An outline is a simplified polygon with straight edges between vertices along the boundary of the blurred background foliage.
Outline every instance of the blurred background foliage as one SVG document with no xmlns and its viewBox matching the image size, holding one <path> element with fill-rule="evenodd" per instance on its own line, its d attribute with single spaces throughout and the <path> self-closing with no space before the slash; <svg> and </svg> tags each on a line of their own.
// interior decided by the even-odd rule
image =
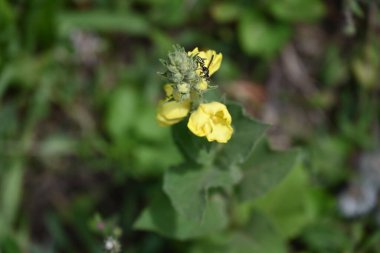
<svg viewBox="0 0 380 253">
<path fill-rule="evenodd" d="M 103 252 L 106 235 L 113 234 L 119 238 L 124 252 L 319 252 L 377 252 L 380 247 L 380 214 L 377 195 L 380 184 L 379 117 L 380 21 L 379 2 L 375 0 L 259 0 L 255 1 L 199 0 L 113 0 L 0 0 L 0 253 Z M 303 158 L 281 184 L 273 190 L 236 210 L 236 222 L 246 224 L 246 230 L 234 234 L 228 242 L 220 235 L 183 242 L 167 239 L 153 233 L 134 231 L 132 225 L 138 215 L 160 186 L 163 170 L 183 160 L 172 141 L 170 129 L 158 127 L 155 121 L 155 106 L 162 93 L 162 81 L 156 74 L 161 68 L 158 59 L 164 57 L 173 44 L 179 43 L 189 50 L 195 47 L 210 48 L 223 53 L 223 65 L 212 82 L 221 86 L 227 97 L 239 100 L 250 114 L 273 126 L 268 133 L 271 146 L 277 150 L 299 145 L 303 150 Z M 253 205 L 257 213 L 248 221 L 245 217 Z M 245 233 L 257 239 L 248 241 Z"/>
</svg>

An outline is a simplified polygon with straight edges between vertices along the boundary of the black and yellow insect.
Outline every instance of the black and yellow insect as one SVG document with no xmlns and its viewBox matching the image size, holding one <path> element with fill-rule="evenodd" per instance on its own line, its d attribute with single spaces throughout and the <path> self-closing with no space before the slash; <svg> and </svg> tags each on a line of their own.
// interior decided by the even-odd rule
<svg viewBox="0 0 380 253">
<path fill-rule="evenodd" d="M 214 58 L 214 55 L 212 55 L 210 60 L 207 66 L 205 66 L 205 59 L 197 55 L 194 56 L 196 62 L 199 66 L 202 72 L 202 73 L 201 77 L 205 79 L 206 81 L 210 81 L 209 68 Z"/>
</svg>

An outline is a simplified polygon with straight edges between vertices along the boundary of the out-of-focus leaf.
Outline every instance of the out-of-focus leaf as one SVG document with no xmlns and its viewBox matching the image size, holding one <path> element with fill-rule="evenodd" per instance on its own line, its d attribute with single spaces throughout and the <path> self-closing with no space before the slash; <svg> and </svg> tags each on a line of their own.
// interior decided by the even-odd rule
<svg viewBox="0 0 380 253">
<path fill-rule="evenodd" d="M 140 108 L 139 116 L 134 120 L 136 120 L 135 129 L 137 135 L 145 140 L 154 141 L 168 141 L 166 140 L 170 138 L 170 135 L 168 135 L 168 129 L 163 127 L 158 126 L 156 119 L 156 111 L 154 107 L 149 104 L 144 108 Z"/>
<path fill-rule="evenodd" d="M 3 95 L 8 86 L 10 82 L 14 77 L 15 73 L 15 69 L 10 63 L 8 66 L 3 69 L 0 75 L 0 98 L 4 96 Z M 12 66 L 9 66 L 10 65 Z"/>
<path fill-rule="evenodd" d="M 231 103 L 227 103 L 227 107 L 232 117 L 232 125 L 234 129 L 234 132 L 231 139 L 221 148 L 217 155 L 216 163 L 226 168 L 230 166 L 230 165 L 243 163 L 249 156 L 253 150 L 255 146 L 260 140 L 268 126 L 268 125 L 255 120 L 251 118 L 245 114 L 241 105 Z"/>
<path fill-rule="evenodd" d="M 260 56 L 266 58 L 270 58 L 274 56 L 288 40 L 290 38 L 291 32 L 290 27 L 285 24 L 281 23 L 270 23 L 263 17 L 255 13 L 247 12 L 242 15 L 239 21 L 238 28 L 238 34 L 239 42 L 242 48 L 247 54 L 256 56 Z"/>
<path fill-rule="evenodd" d="M 164 32 L 158 29 L 152 31 L 151 35 L 150 35 L 154 45 L 157 48 L 156 51 L 158 55 L 164 55 L 169 51 L 172 49 L 172 45 L 175 44 L 173 38 Z"/>
<path fill-rule="evenodd" d="M 241 12 L 241 6 L 236 3 L 230 2 L 217 2 L 211 9 L 211 13 L 213 17 L 217 22 L 222 23 L 234 21 L 238 18 Z"/>
<path fill-rule="evenodd" d="M 363 17 L 364 13 L 358 1 L 354 0 L 350 0 L 346 1 L 346 2 L 350 10 L 356 15 L 360 17 Z"/>
<path fill-rule="evenodd" d="M 225 204 L 223 199 L 216 195 L 211 198 L 202 223 L 192 221 L 178 213 L 176 213 L 169 200 L 163 193 L 160 193 L 150 206 L 145 209 L 134 224 L 134 228 L 136 229 L 153 231 L 165 236 L 176 239 L 183 240 L 194 238 L 211 234 L 219 231 L 226 227 L 228 220 L 228 218 L 225 212 Z"/>
<path fill-rule="evenodd" d="M 28 4 L 29 4 L 29 8 L 25 18 L 26 27 L 25 32 L 26 36 L 25 41 L 26 47 L 30 50 L 34 50 L 42 47 L 46 48 L 52 46 L 52 44 L 55 40 L 57 33 L 56 24 L 57 16 L 59 9 L 61 1 L 39 0 L 30 0 Z"/>
<path fill-rule="evenodd" d="M 4 172 L 3 177 L 1 181 L 0 202 L 0 221 L 2 225 L 0 227 L 0 239 L 5 233 L 9 232 L 8 230 L 12 224 L 17 213 L 18 208 L 22 192 L 23 168 L 22 160 L 18 160 L 13 163 L 13 165 Z"/>
<path fill-rule="evenodd" d="M 118 138 L 124 138 L 128 132 L 129 129 L 135 124 L 137 116 L 138 110 L 138 94 L 134 89 L 126 87 L 121 87 L 114 91 L 114 92 L 110 98 L 108 107 L 108 111 L 106 117 L 106 125 L 107 129 L 111 135 L 115 140 L 121 140 Z"/>
<path fill-rule="evenodd" d="M 190 252 L 193 253 L 205 253 L 203 252 L 212 253 L 260 253 L 264 252 L 271 253 L 280 253 L 287 252 L 285 243 L 276 230 L 271 222 L 262 214 L 255 209 L 250 215 L 249 221 L 243 226 L 238 229 L 221 234 L 215 235 L 197 243 L 194 246 Z"/>
<path fill-rule="evenodd" d="M 378 88 L 380 86 L 378 81 L 380 77 L 379 73 L 380 63 L 379 53 L 380 47 L 375 43 L 370 44 L 366 44 L 361 54 L 355 57 L 352 62 L 352 69 L 355 76 L 358 82 L 363 88 L 368 89 Z"/>
<path fill-rule="evenodd" d="M 264 252 L 269 253 L 283 253 L 287 252 L 285 244 L 281 237 L 268 219 L 263 215 L 255 211 L 252 215 L 251 219 L 245 227 L 240 231 L 235 232 L 232 236 L 232 239 L 230 243 L 228 253 L 260 253 Z"/>
<path fill-rule="evenodd" d="M 131 12 L 125 12 L 118 13 L 108 12 L 100 10 L 92 10 L 94 11 L 78 12 L 69 12 L 65 13 L 60 16 L 60 30 L 62 34 L 68 34 L 74 30 L 78 29 L 102 32 L 122 32 L 134 35 L 146 35 L 150 30 L 150 24 L 143 17 Z"/>
<path fill-rule="evenodd" d="M 11 23 L 14 17 L 14 11 L 10 4 L 9 4 L 7 0 L 0 0 L 0 28 L 2 28 Z"/>
<path fill-rule="evenodd" d="M 184 164 L 184 165 L 173 168 L 167 171 L 164 176 L 164 191 L 169 197 L 176 211 L 191 221 L 200 223 L 204 222 L 204 216 L 207 206 L 209 197 L 208 191 L 213 188 L 221 188 L 227 192 L 230 192 L 233 185 L 237 183 L 241 178 L 241 174 L 239 169 L 234 167 L 226 169 L 211 167 L 198 168 L 193 166 Z"/>
<path fill-rule="evenodd" d="M 243 164 L 243 177 L 242 181 L 239 185 L 239 198 L 244 201 L 252 200 L 266 193 L 284 179 L 294 167 L 299 153 L 297 150 L 293 150 L 281 152 L 274 152 L 269 150 L 265 142 L 263 141 L 251 156 L 247 162 Z"/>
<path fill-rule="evenodd" d="M 0 251 L 3 253 L 20 253 L 22 252 L 19 246 L 17 241 L 14 237 L 10 236 L 6 236 L 8 237 L 2 238 L 0 236 Z"/>
<path fill-rule="evenodd" d="M 184 23 L 189 15 L 190 14 L 186 10 L 193 7 L 186 6 L 190 3 L 183 1 L 155 1 L 155 4 L 150 7 L 152 7 L 148 15 L 151 21 L 155 24 L 161 24 L 170 27 L 175 27 L 180 25 Z M 195 10 L 191 10 L 192 17 L 196 16 Z"/>
<path fill-rule="evenodd" d="M 312 145 L 311 144 L 309 148 L 309 152 L 310 166 L 313 172 L 313 174 L 320 178 L 318 179 L 328 185 L 335 185 L 342 182 L 347 176 L 346 165 L 346 158 L 349 153 L 351 148 L 349 144 L 345 139 L 334 136 L 322 136 L 320 135 L 318 139 L 314 141 Z M 322 156 L 325 159 L 321 159 Z"/>
<path fill-rule="evenodd" d="M 283 21 L 294 22 L 310 22 L 315 21 L 322 17 L 325 13 L 325 7 L 323 3 L 319 0 L 285 0 L 279 1 L 275 0 L 271 0 L 267 2 L 267 3 L 272 14 L 277 18 Z"/>
<path fill-rule="evenodd" d="M 158 175 L 162 176 L 162 174 L 166 169 L 174 164 L 178 164 L 182 161 L 182 157 L 172 142 L 168 140 L 168 143 L 162 143 L 155 145 L 139 145 L 134 148 L 134 154 L 136 158 L 136 169 L 137 174 L 148 175 Z"/>
<path fill-rule="evenodd" d="M 40 144 L 39 154 L 46 157 L 55 156 L 67 155 L 72 153 L 75 152 L 76 144 L 77 144 L 75 140 L 67 136 L 57 135 L 53 135 L 55 136 L 50 136 Z"/>
<path fill-rule="evenodd" d="M 352 248 L 352 244 L 351 240 L 344 230 L 344 228 L 339 226 L 340 225 L 331 221 L 320 221 L 311 224 L 304 229 L 301 236 L 301 239 L 307 246 L 313 252 L 321 253 L 328 252 L 354 252 Z"/>
<path fill-rule="evenodd" d="M 265 195 L 255 200 L 255 206 L 267 216 L 273 223 L 277 229 L 284 238 L 291 238 L 295 236 L 307 225 L 314 221 L 317 211 L 317 209 L 312 198 L 312 191 L 309 180 L 303 168 L 300 164 L 299 166 L 291 171 L 291 173 L 278 185 Z"/>
<path fill-rule="evenodd" d="M 332 91 L 333 90 L 323 90 L 325 91 L 315 92 L 309 99 L 309 101 L 312 106 L 319 109 L 327 109 L 334 105 L 336 101 L 334 94 Z"/>
<path fill-rule="evenodd" d="M 344 62 L 344 61 L 339 54 L 339 52 L 338 47 L 334 46 L 331 46 L 331 47 L 327 49 L 324 64 L 322 64 L 322 77 L 323 83 L 329 86 L 336 86 L 347 80 L 348 76 L 348 71 L 347 67 Z"/>
</svg>

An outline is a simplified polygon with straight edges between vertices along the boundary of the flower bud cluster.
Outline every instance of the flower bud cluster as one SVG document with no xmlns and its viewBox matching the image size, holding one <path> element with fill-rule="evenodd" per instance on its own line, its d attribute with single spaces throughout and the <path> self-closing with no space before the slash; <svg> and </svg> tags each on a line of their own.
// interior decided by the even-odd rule
<svg viewBox="0 0 380 253">
<path fill-rule="evenodd" d="M 202 78 L 197 72 L 199 66 L 194 57 L 188 55 L 184 48 L 176 44 L 173 51 L 168 53 L 168 59 L 161 59 L 162 64 L 165 66 L 166 70 L 164 73 L 159 73 L 163 76 L 170 82 L 173 88 L 173 98 L 177 101 L 182 101 L 190 98 L 190 95 L 202 80 Z"/>
<path fill-rule="evenodd" d="M 186 52 L 181 46 L 174 46 L 174 51 L 170 52 L 167 59 L 161 61 L 167 69 L 165 73 L 160 73 L 170 82 L 164 85 L 164 90 L 166 94 L 166 98 L 159 103 L 157 115 L 157 120 L 160 125 L 165 126 L 169 126 L 178 123 L 190 114 L 188 121 L 188 129 L 197 136 L 207 138 L 208 141 L 216 141 L 222 143 L 226 143 L 231 137 L 233 132 L 231 115 L 230 115 L 226 106 L 220 102 L 203 103 L 203 93 L 208 90 L 209 77 L 220 68 L 222 57 L 222 53 L 217 54 L 214 50 L 200 51 L 196 48 L 190 52 Z"/>
</svg>

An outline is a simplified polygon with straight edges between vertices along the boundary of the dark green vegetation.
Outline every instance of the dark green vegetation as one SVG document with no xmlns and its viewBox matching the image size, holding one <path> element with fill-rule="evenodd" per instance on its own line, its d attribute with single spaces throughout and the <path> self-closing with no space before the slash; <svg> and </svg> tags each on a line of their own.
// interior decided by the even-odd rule
<svg viewBox="0 0 380 253">
<path fill-rule="evenodd" d="M 327 252 L 376 253 L 380 247 L 379 208 L 360 200 L 365 195 L 357 185 L 363 182 L 375 188 L 380 184 L 379 149 L 380 27 L 379 2 L 374 0 L 273 0 L 241 1 L 97 0 L 0 0 L 0 253 L 103 252 L 105 238 L 112 233 L 119 238 L 124 252 L 148 253 L 153 252 L 226 252 L 230 253 L 283 252 L 323 253 Z M 284 153 L 270 151 L 263 140 L 244 164 L 243 169 L 255 168 L 243 176 L 236 200 L 222 212 L 219 194 L 209 193 L 212 199 L 206 208 L 215 210 L 214 215 L 202 214 L 204 229 L 199 238 L 183 241 L 167 237 L 186 238 L 195 237 L 193 223 L 184 231 L 175 231 L 175 221 L 185 224 L 188 220 L 174 220 L 169 200 L 161 191 L 164 180 L 164 191 L 183 184 L 177 176 L 184 168 L 167 169 L 184 161 L 172 139 L 170 128 L 159 128 L 155 121 L 156 102 L 162 95 L 162 81 L 156 73 L 162 69 L 158 59 L 165 57 L 173 44 L 181 44 L 189 51 L 195 47 L 210 48 L 223 53 L 222 67 L 212 78 L 212 82 L 221 86 L 227 97 L 239 100 L 253 116 L 273 126 L 267 133 L 269 142 L 274 149 L 300 147 L 301 155 L 295 165 Z M 205 205 L 194 195 L 189 195 L 190 204 L 177 196 L 170 196 L 185 213 Z M 352 194 L 360 211 L 350 211 L 339 207 L 342 192 Z M 231 162 L 236 157 L 226 152 L 219 163 Z M 136 227 L 148 227 L 160 233 L 145 232 L 132 229 Z M 220 232 L 209 234 L 208 225 L 224 229 Z M 143 219 L 145 214 L 158 218 L 152 223 Z M 182 149 L 190 158 L 198 150 Z M 189 193 L 202 189 L 197 185 L 189 185 Z M 153 210 L 145 209 L 139 224 L 134 222 L 148 205 Z M 191 177 L 216 177 L 194 173 Z M 230 182 L 223 181 L 222 174 L 219 179 L 228 187 Z"/>
</svg>

